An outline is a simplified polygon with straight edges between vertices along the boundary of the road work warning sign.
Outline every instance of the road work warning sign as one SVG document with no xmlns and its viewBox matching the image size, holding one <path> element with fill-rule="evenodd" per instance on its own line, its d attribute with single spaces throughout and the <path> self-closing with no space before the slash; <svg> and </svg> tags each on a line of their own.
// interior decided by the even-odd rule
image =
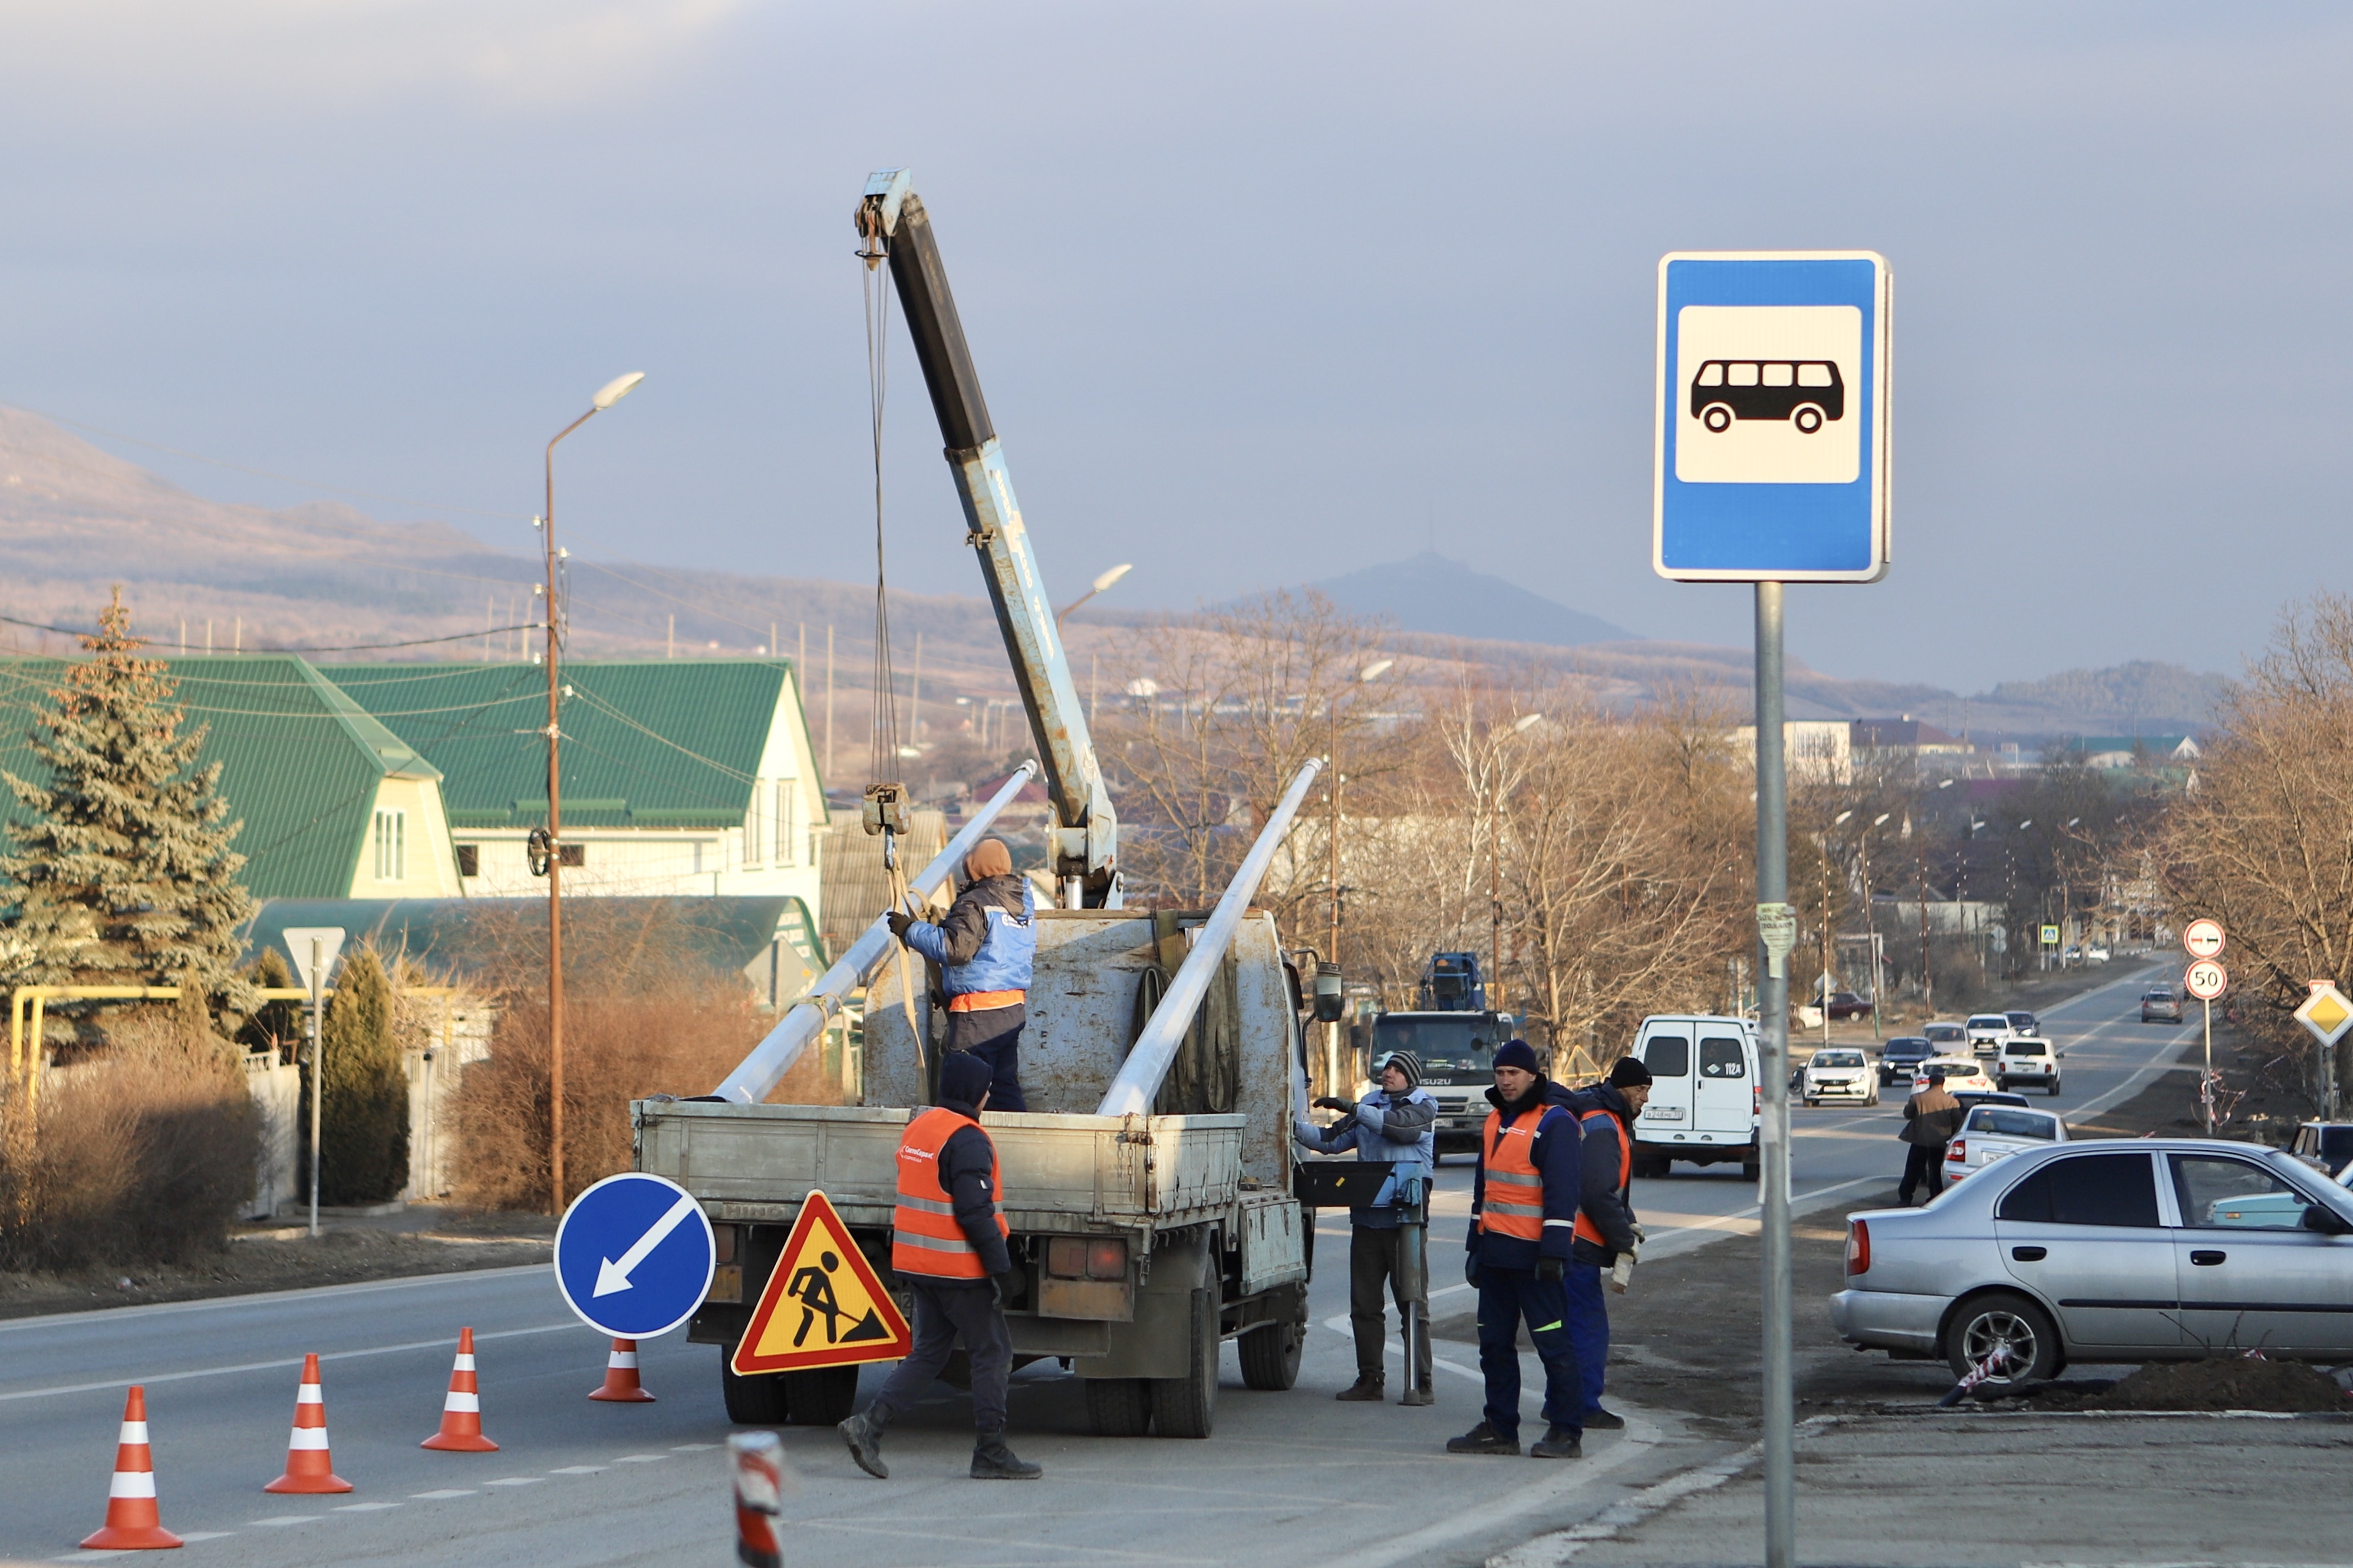
<svg viewBox="0 0 2353 1568">
<path fill-rule="evenodd" d="M 856 1245 L 835 1208 L 821 1191 L 811 1191 L 729 1364 L 737 1375 L 763 1374 L 898 1359 L 907 1354 L 913 1342 L 908 1324 L 874 1268 Z"/>
</svg>

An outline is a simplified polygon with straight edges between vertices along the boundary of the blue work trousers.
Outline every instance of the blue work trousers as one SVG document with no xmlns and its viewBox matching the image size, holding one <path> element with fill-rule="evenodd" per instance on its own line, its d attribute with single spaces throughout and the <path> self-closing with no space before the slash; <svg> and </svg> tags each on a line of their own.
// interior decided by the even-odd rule
<svg viewBox="0 0 2353 1568">
<path fill-rule="evenodd" d="M 949 1012 L 945 1047 L 948 1051 L 968 1050 L 988 1065 L 992 1072 L 987 1110 L 1001 1111 L 1025 1111 L 1029 1109 L 1018 1079 L 1018 1044 L 1026 1020 L 1026 1005 L 1015 1004 L 1008 1006 L 972 1012 Z"/>
<path fill-rule="evenodd" d="M 1569 1263 L 1565 1277 L 1569 1336 L 1581 1374 L 1582 1407 L 1587 1414 L 1599 1409 L 1609 1342 L 1609 1331 L 1603 1281 L 1605 1271 L 1598 1265 Z"/>
<path fill-rule="evenodd" d="M 1516 1438 L 1520 1419 L 1521 1369 L 1516 1341 L 1517 1328 L 1524 1319 L 1546 1375 L 1543 1413 L 1550 1425 L 1582 1433 L 1584 1401 L 1577 1350 L 1567 1322 L 1569 1310 L 1564 1281 L 1540 1279 L 1534 1272 L 1482 1266 L 1477 1314 L 1481 1366 L 1485 1383 L 1485 1419 L 1498 1434 Z"/>
</svg>

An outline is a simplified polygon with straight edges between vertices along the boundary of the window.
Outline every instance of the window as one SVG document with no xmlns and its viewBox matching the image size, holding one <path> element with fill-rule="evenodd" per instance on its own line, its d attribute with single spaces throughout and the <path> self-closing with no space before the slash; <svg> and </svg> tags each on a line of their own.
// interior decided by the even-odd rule
<svg viewBox="0 0 2353 1568">
<path fill-rule="evenodd" d="M 1762 366 L 1762 384 L 1769 386 L 1788 386 L 1793 384 L 1794 368 L 1790 363 L 1768 363 Z"/>
<path fill-rule="evenodd" d="M 1797 365 L 1797 384 L 1802 386 L 1816 387 L 1828 387 L 1835 384 L 1833 366 L 1828 363 L 1817 362 Z"/>
<path fill-rule="evenodd" d="M 2055 1142 L 2058 1127 L 2054 1119 L 2042 1114 L 1998 1107 L 1981 1106 L 1970 1112 L 1965 1126 L 1967 1131 Z"/>
<path fill-rule="evenodd" d="M 1731 1079 L 1746 1078 L 1745 1053 L 1742 1041 L 1736 1038 L 1706 1037 L 1701 1043 L 1701 1071 L 1703 1077 Z"/>
<path fill-rule="evenodd" d="M 2046 1043 L 2039 1040 L 2013 1040 L 2005 1045 L 2003 1054 L 2012 1057 L 2040 1057 L 2045 1053 Z"/>
<path fill-rule="evenodd" d="M 557 846 L 557 858 L 559 865 L 565 868 L 576 868 L 586 866 L 586 844 L 559 842 Z"/>
<path fill-rule="evenodd" d="M 1425 1073 L 1439 1071 L 1479 1073 L 1492 1071 L 1492 1044 L 1484 1020 L 1466 1013 L 1458 1017 L 1406 1019 L 1388 1016 L 1375 1021 L 1373 1052 L 1377 1056 L 1391 1050 L 1409 1050 L 1421 1061 Z"/>
<path fill-rule="evenodd" d="M 375 881 L 405 881 L 405 811 L 380 809 L 375 813 L 373 829 L 374 873 Z"/>
<path fill-rule="evenodd" d="M 455 847 L 459 875 L 464 878 L 471 878 L 480 876 L 480 845 L 466 844 Z"/>
<path fill-rule="evenodd" d="M 776 857 L 780 865 L 797 864 L 798 833 L 796 818 L 797 793 L 792 781 L 778 781 L 775 787 L 776 837 Z"/>
<path fill-rule="evenodd" d="M 2222 1156 L 2176 1154 L 2168 1157 L 2183 1226 L 2195 1227 L 2299 1230 L 2308 1201 L 2280 1177 L 2248 1161 Z"/>
<path fill-rule="evenodd" d="M 755 780 L 751 795 L 750 808 L 745 820 L 744 837 L 744 864 L 748 867 L 759 864 L 763 858 L 763 825 L 762 820 L 765 792 Z"/>
<path fill-rule="evenodd" d="M 1856 1050 L 1823 1050 L 1816 1053 L 1810 1060 L 1810 1066 L 1829 1068 L 1860 1068 L 1865 1065 L 1862 1053 Z"/>
<path fill-rule="evenodd" d="M 1757 364 L 1752 363 L 1732 363 L 1727 366 L 1727 384 L 1734 386 L 1752 386 L 1757 384 L 1759 369 Z"/>
<path fill-rule="evenodd" d="M 2006 1221 L 2154 1228 L 2158 1224 L 2154 1178 L 2147 1152 L 2077 1156 L 2056 1160 L 2032 1173 L 2004 1194 L 1997 1217 Z"/>
<path fill-rule="evenodd" d="M 1711 363 L 1704 365 L 1697 377 L 1695 384 L 1705 387 L 1720 386 L 1724 382 L 1724 368 L 1720 363 Z"/>
<path fill-rule="evenodd" d="M 1968 1021 L 1968 1027 L 1973 1030 L 2007 1030 L 2011 1025 L 2005 1015 L 1973 1016 Z"/>
<path fill-rule="evenodd" d="M 1651 1037 L 1642 1047 L 1642 1058 L 1655 1078 L 1684 1078 L 1690 1075 L 1691 1044 L 1690 1036 L 1678 1034 L 1659 1034 Z"/>
</svg>

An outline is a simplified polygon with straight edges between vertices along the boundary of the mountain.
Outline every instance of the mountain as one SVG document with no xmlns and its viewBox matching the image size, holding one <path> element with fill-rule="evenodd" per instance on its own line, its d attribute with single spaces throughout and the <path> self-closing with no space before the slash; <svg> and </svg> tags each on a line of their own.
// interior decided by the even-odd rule
<svg viewBox="0 0 2353 1568">
<path fill-rule="evenodd" d="M 1384 617 L 1402 630 L 1446 637 L 1567 647 L 1636 640 L 1636 634 L 1430 551 L 1403 562 L 1368 567 L 1308 585 L 1355 615 Z"/>
</svg>

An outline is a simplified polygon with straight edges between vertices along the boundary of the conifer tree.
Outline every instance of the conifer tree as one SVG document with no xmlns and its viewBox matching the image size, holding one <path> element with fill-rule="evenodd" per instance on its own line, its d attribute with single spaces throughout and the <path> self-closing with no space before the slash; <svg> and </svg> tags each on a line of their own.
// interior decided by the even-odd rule
<svg viewBox="0 0 2353 1568">
<path fill-rule="evenodd" d="M 0 774 L 30 820 L 5 825 L 14 853 L 0 858 L 11 904 L 9 980 L 16 984 L 195 984 L 209 1007 L 249 1005 L 249 984 L 232 968 L 241 945 L 236 930 L 256 909 L 237 877 L 245 859 L 228 847 L 243 824 L 226 822 L 230 805 L 217 791 L 221 765 L 195 766 L 206 729 L 183 732 L 184 715 L 164 662 L 142 658 L 118 586 L 95 634 L 80 638 L 90 658 L 71 663 L 35 712 L 30 748 L 49 772 L 46 781 Z"/>
<path fill-rule="evenodd" d="M 322 1202 L 336 1205 L 376 1204 L 397 1196 L 406 1183 L 409 1159 L 408 1088 L 394 1028 L 394 996 L 385 970 L 375 950 L 364 947 L 342 960 L 322 1024 L 321 1190 Z M 303 1120 L 307 1126 L 310 1075 L 303 1079 Z"/>
</svg>

